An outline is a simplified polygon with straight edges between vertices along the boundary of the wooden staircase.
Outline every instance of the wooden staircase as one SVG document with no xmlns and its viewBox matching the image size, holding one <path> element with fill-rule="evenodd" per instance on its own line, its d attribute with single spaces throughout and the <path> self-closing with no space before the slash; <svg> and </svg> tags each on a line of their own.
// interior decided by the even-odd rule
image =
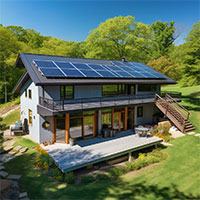
<svg viewBox="0 0 200 200">
<path fill-rule="evenodd" d="M 169 95 L 167 94 L 166 93 L 164 99 L 157 94 L 156 93 L 154 100 L 155 104 L 174 125 L 182 132 L 188 132 L 193 130 L 196 128 L 189 122 L 189 118 L 190 112 Z"/>
</svg>

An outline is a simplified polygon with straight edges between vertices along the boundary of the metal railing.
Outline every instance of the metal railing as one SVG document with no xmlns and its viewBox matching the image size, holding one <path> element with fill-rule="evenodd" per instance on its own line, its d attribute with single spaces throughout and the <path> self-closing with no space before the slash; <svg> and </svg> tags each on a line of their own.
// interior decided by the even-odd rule
<svg viewBox="0 0 200 200">
<path fill-rule="evenodd" d="M 87 105 L 91 103 L 98 103 L 98 106 L 101 107 L 106 107 L 105 104 L 111 102 L 112 102 L 113 106 L 115 106 L 119 105 L 120 101 L 126 101 L 125 105 L 132 104 L 131 100 L 146 99 L 152 98 L 153 99 L 155 94 L 151 93 L 153 94 L 144 94 L 136 95 L 124 96 L 106 97 L 100 97 L 88 98 L 84 98 L 65 100 L 54 100 L 42 97 L 39 97 L 39 104 L 49 109 L 59 111 L 65 110 L 65 107 L 66 105 L 71 106 L 75 106 L 77 105 L 79 109 L 84 109 L 84 105 Z"/>
</svg>

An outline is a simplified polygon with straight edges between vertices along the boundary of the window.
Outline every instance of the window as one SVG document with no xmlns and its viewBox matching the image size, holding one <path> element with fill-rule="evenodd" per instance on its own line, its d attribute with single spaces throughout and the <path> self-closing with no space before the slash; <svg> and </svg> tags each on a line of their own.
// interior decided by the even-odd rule
<svg viewBox="0 0 200 200">
<path fill-rule="evenodd" d="M 127 93 L 127 85 L 121 84 L 123 85 L 103 85 L 102 88 L 102 96 L 115 96 L 126 95 Z"/>
<path fill-rule="evenodd" d="M 31 127 L 32 125 L 32 110 L 29 109 L 28 112 L 28 122 Z"/>
<path fill-rule="evenodd" d="M 27 89 L 25 89 L 25 97 L 27 97 Z"/>
<path fill-rule="evenodd" d="M 156 85 L 138 85 L 138 90 L 139 92 L 143 92 L 146 91 L 147 92 L 151 92 L 156 91 Z"/>
<path fill-rule="evenodd" d="M 32 91 L 29 89 L 28 91 L 29 99 L 32 99 Z"/>
<path fill-rule="evenodd" d="M 73 86 L 61 86 L 60 89 L 60 93 L 61 99 L 67 100 L 68 99 L 73 99 L 74 97 L 74 90 Z"/>
<path fill-rule="evenodd" d="M 143 117 L 143 106 L 139 106 L 138 108 L 137 106 L 137 117 Z"/>
</svg>

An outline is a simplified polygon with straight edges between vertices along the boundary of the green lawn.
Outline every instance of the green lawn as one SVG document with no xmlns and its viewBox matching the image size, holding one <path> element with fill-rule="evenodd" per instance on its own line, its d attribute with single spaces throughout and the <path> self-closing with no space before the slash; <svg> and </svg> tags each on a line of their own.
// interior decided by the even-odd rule
<svg viewBox="0 0 200 200">
<path fill-rule="evenodd" d="M 199 132 L 200 134 L 200 86 L 185 87 L 181 87 L 177 85 L 173 86 L 162 87 L 162 91 L 173 91 L 182 92 L 182 101 L 180 104 L 182 105 L 191 112 L 190 119 L 191 122 L 196 128 L 195 132 Z"/>
<path fill-rule="evenodd" d="M 6 124 L 6 126 L 8 126 L 12 124 L 15 124 L 16 121 L 20 120 L 20 109 L 18 109 L 12 112 L 4 118 L 3 119 L 2 124 Z"/>
<path fill-rule="evenodd" d="M 30 146 L 30 150 L 25 154 L 9 162 L 6 166 L 7 171 L 11 173 L 24 175 L 23 176 L 20 181 L 20 186 L 27 191 L 31 199 L 153 199 L 186 199 L 200 197 L 200 178 L 199 174 L 200 170 L 200 162 L 199 158 L 200 152 L 200 138 L 193 136 L 187 136 L 177 139 L 172 142 L 175 145 L 162 150 L 168 152 L 168 159 L 156 165 L 153 165 L 137 172 L 127 174 L 123 177 L 110 180 L 87 184 L 67 185 L 56 181 L 42 173 L 39 169 L 35 167 L 35 161 L 38 153 L 31 148 L 36 145 L 36 144 L 26 139 L 22 139 L 21 137 L 16 138 L 18 142 L 14 145 Z"/>
</svg>

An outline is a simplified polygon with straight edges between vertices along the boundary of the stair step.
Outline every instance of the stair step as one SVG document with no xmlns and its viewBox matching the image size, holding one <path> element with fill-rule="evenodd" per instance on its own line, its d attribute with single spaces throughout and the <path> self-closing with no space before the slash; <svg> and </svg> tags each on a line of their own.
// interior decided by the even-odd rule
<svg viewBox="0 0 200 200">
<path fill-rule="evenodd" d="M 190 127 L 192 128 L 187 128 L 186 127 L 185 132 L 189 132 L 190 131 L 195 130 L 195 127 Z"/>
<path fill-rule="evenodd" d="M 191 124 L 189 125 L 185 125 L 185 128 L 195 127 Z"/>
</svg>

